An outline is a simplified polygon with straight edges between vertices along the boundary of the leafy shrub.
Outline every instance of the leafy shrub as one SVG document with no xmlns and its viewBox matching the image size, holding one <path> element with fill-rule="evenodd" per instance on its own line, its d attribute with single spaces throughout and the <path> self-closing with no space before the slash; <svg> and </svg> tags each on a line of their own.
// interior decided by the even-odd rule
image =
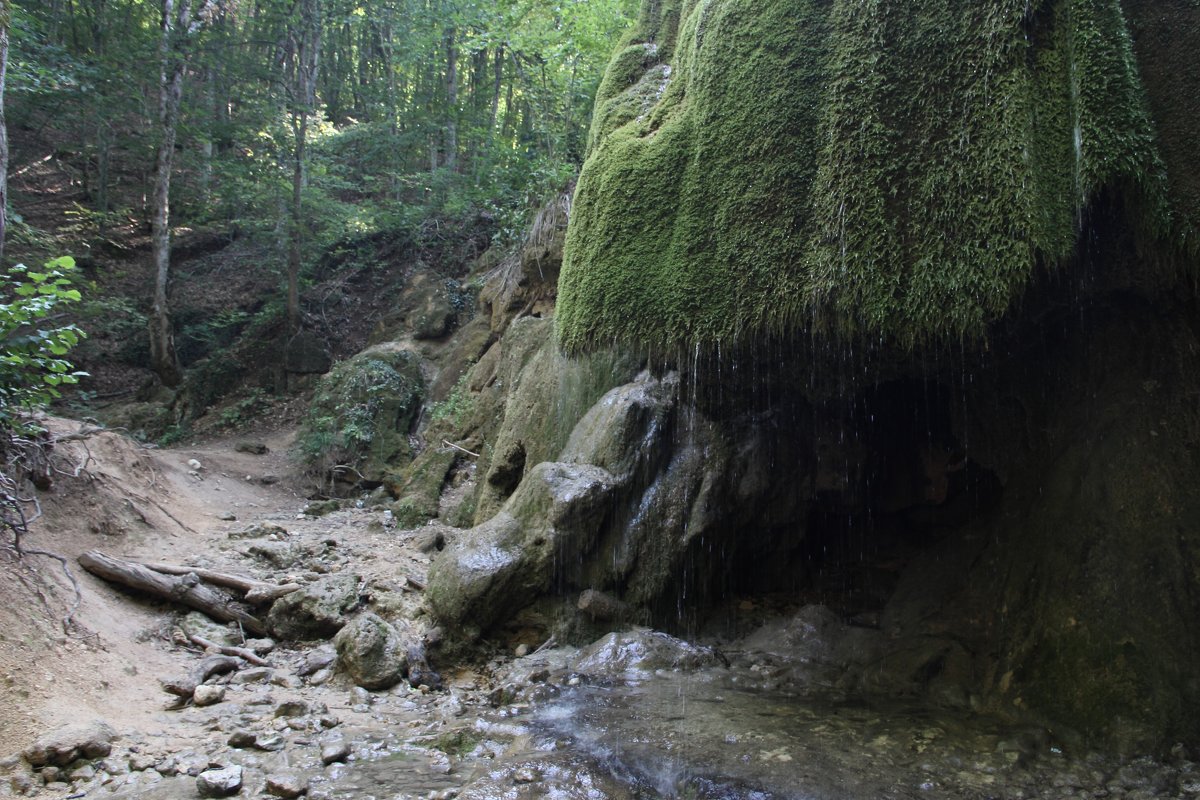
<svg viewBox="0 0 1200 800">
<path fill-rule="evenodd" d="M 76 383 L 86 373 L 76 372 L 64 357 L 86 334 L 75 325 L 48 326 L 63 305 L 79 302 L 81 296 L 67 276 L 76 266 L 71 257 L 60 257 L 47 263 L 41 271 L 32 271 L 19 263 L 3 278 L 3 285 L 8 302 L 0 303 L 0 425 L 11 428 L 23 426 L 18 418 L 21 413 L 43 407 L 60 396 L 59 387 Z"/>
</svg>

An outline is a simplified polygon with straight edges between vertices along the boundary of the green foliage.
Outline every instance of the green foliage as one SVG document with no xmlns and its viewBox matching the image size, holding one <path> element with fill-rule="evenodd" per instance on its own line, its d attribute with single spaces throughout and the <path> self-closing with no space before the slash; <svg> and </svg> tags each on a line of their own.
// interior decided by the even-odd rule
<svg viewBox="0 0 1200 800">
<path fill-rule="evenodd" d="M 911 345 L 924 341 L 978 336 L 1011 306 L 1039 265 L 1062 262 L 1074 253 L 1080 221 L 1097 195 L 1110 190 L 1122 192 L 1143 234 L 1167 232 L 1171 218 L 1165 179 L 1125 23 L 1117 0 L 1058 0 L 1031 10 L 1024 4 L 990 0 L 967 11 L 946 0 L 925 0 L 902 7 L 877 2 L 796 0 L 645 2 L 638 28 L 612 61 L 597 104 L 589 155 L 579 181 L 568 237 L 556 319 L 561 343 L 572 352 L 618 340 L 662 346 L 713 345 L 812 328 Z"/>
<path fill-rule="evenodd" d="M 0 303 L 0 426 L 11 427 L 18 425 L 19 412 L 41 408 L 60 396 L 59 387 L 76 383 L 84 373 L 73 371 L 72 364 L 63 357 L 86 335 L 75 325 L 53 326 L 54 319 L 63 306 L 79 302 L 81 293 L 71 287 L 69 276 L 75 266 L 73 258 L 61 257 L 48 262 L 41 271 L 32 271 L 21 265 L 13 266 L 3 280 L 7 302 Z"/>
<path fill-rule="evenodd" d="M 270 400 L 265 391 L 259 388 L 252 388 L 241 393 L 240 397 L 221 411 L 218 420 L 220 425 L 227 428 L 235 429 L 262 417 L 270 408 Z"/>
<path fill-rule="evenodd" d="M 455 429 L 461 428 L 470 417 L 474 410 L 476 396 L 470 390 L 467 384 L 467 375 L 465 372 L 456 383 L 448 396 L 443 400 L 432 404 L 429 409 L 430 419 L 435 422 L 447 422 Z"/>
</svg>

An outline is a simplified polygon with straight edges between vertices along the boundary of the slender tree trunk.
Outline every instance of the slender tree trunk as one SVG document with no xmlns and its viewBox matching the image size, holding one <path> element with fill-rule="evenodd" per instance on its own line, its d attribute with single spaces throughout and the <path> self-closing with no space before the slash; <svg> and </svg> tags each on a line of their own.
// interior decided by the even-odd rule
<svg viewBox="0 0 1200 800">
<path fill-rule="evenodd" d="M 4 104 L 4 95 L 6 84 L 9 41 L 9 31 L 11 20 L 11 0 L 0 0 L 0 267 L 2 267 L 7 226 L 7 208 L 8 202 L 7 179 L 9 160 L 9 152 Z"/>
<path fill-rule="evenodd" d="M 292 187 L 291 220 L 291 232 L 288 254 L 287 316 L 289 336 L 294 335 L 300 328 L 299 278 L 302 264 L 303 226 L 303 191 L 305 180 L 305 166 L 308 119 L 307 109 L 301 109 L 295 129 L 295 140 Z"/>
<path fill-rule="evenodd" d="M 291 220 L 291 234 L 288 255 L 287 318 L 289 337 L 299 331 L 301 323 L 299 289 L 303 241 L 303 190 L 305 183 L 306 152 L 309 117 L 315 105 L 315 89 L 318 76 L 321 33 L 321 0 L 301 0 L 299 27 L 293 34 L 293 52 L 295 75 L 293 102 L 294 151 Z"/>
<path fill-rule="evenodd" d="M 456 32 L 454 28 L 448 28 L 445 32 L 446 66 L 446 111 L 444 135 L 444 165 L 451 170 L 456 169 L 458 144 L 457 129 L 457 106 L 458 102 L 457 91 L 457 57 Z"/>
<path fill-rule="evenodd" d="M 489 130 L 488 134 L 489 140 L 495 135 L 504 68 L 505 49 L 502 42 L 496 47 L 494 58 L 494 72 L 493 89 L 491 101 Z"/>
<path fill-rule="evenodd" d="M 214 133 L 213 133 L 217 120 L 216 70 L 212 67 L 207 67 L 204 72 L 205 100 L 206 113 L 204 129 L 201 133 L 201 166 L 199 180 L 199 190 L 201 202 L 206 208 L 209 202 L 213 172 L 213 160 L 215 152 Z"/>
<path fill-rule="evenodd" d="M 173 339 L 173 330 L 168 301 L 168 287 L 170 275 L 170 238 L 169 215 L 170 184 L 177 125 L 184 78 L 184 59 L 175 44 L 177 33 L 174 19 L 177 15 L 184 31 L 190 15 L 190 0 L 163 0 L 162 36 L 160 46 L 160 100 L 159 109 L 160 139 L 156 164 L 152 224 L 152 248 L 155 271 L 155 286 L 150 325 L 152 367 L 164 385 L 171 387 L 178 386 L 181 380 L 181 371 Z"/>
</svg>

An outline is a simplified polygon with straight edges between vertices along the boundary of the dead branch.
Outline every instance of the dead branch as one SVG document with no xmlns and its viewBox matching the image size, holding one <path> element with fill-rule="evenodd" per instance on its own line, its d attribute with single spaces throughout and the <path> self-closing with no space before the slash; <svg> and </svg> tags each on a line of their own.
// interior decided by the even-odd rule
<svg viewBox="0 0 1200 800">
<path fill-rule="evenodd" d="M 274 666 L 249 649 L 222 645 L 213 642 L 197 635 L 192 634 L 188 636 L 189 641 L 207 650 L 214 650 L 224 655 L 237 657 L 257 666 L 269 667 Z"/>
<path fill-rule="evenodd" d="M 240 667 L 242 662 L 236 657 L 225 655 L 218 655 L 205 658 L 184 678 L 160 681 L 164 691 L 185 699 L 190 699 L 198 686 L 215 674 L 225 674 L 235 671 Z"/>
<path fill-rule="evenodd" d="M 459 445 L 453 443 L 447 440 L 443 439 L 443 444 L 478 459 L 480 455 L 469 450 Z"/>
<path fill-rule="evenodd" d="M 82 595 L 80 586 L 70 569 L 67 559 L 61 555 L 50 551 L 34 548 L 26 548 L 23 553 L 48 557 L 58 561 L 71 584 L 74 592 L 75 598 L 68 612 L 62 619 L 63 632 L 70 635 L 70 627 L 74 616 L 82 602 Z"/>
<path fill-rule="evenodd" d="M 254 634 L 263 636 L 267 632 L 264 624 L 228 596 L 203 583 L 195 571 L 182 576 L 173 576 L 153 570 L 138 563 L 119 560 L 96 551 L 90 551 L 79 556 L 79 563 L 89 572 L 105 580 L 169 601 L 179 603 L 198 610 L 219 621 L 237 621 Z"/>
</svg>

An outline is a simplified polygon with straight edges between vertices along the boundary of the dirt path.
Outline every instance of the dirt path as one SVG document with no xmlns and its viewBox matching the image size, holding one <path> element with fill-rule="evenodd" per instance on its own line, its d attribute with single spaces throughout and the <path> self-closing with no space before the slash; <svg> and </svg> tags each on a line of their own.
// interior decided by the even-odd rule
<svg viewBox="0 0 1200 800">
<path fill-rule="evenodd" d="M 183 675 L 201 656 L 171 639 L 182 612 L 175 606 L 135 598 L 81 571 L 76 556 L 93 548 L 118 557 L 203 567 L 273 581 L 310 582 L 325 574 L 350 571 L 370 587 L 372 606 L 405 618 L 415 613 L 420 599 L 406 578 L 422 581 L 430 558 L 420 550 L 420 532 L 396 532 L 383 510 L 350 508 L 316 518 L 304 516 L 306 482 L 287 455 L 292 433 L 280 430 L 256 438 L 243 436 L 174 449 L 147 449 L 110 432 L 58 447 L 59 476 L 53 489 L 39 496 L 44 515 L 33 524 L 25 545 L 53 550 L 67 558 L 80 584 L 83 599 L 67 636 L 59 623 L 74 595 L 56 563 L 34 555 L 25 558 L 35 572 L 25 572 L 8 557 L 0 561 L 5 576 L 0 585 L 0 757 L 17 753 L 44 733 L 66 725 L 104 720 L 133 748 L 163 758 L 182 753 L 206 753 L 224 745 L 227 725 L 196 709 L 170 711 L 159 680 Z M 270 691 L 279 698 L 295 697 L 312 706 L 342 707 L 346 724 L 370 727 L 373 712 L 347 702 L 348 685 L 311 686 L 294 675 L 309 648 L 279 649 L 270 657 L 288 677 L 278 678 Z M 244 531 L 266 521 L 287 531 L 264 537 L 245 537 Z M 60 797 L 69 786 L 58 783 L 32 790 Z M 237 449 L 240 443 L 266 445 L 263 455 Z M 56 432 L 76 430 L 77 423 L 54 421 Z M 6 795 L 5 777 L 0 774 L 0 796 Z"/>
</svg>

